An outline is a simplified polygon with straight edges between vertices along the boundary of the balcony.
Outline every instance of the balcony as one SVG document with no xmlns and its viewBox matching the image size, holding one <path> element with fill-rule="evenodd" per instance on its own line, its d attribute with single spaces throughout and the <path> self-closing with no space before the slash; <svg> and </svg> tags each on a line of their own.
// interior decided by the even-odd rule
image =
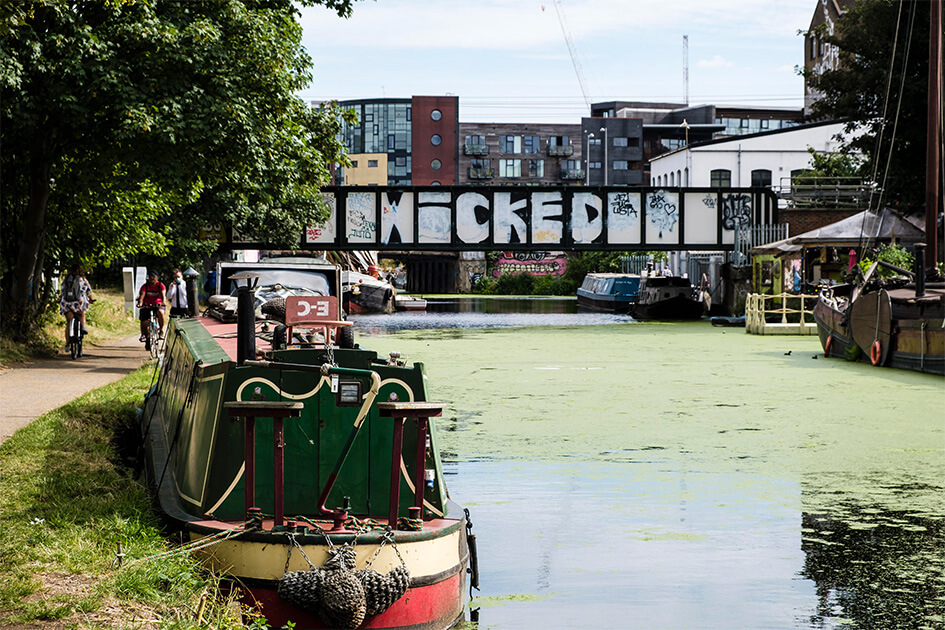
<svg viewBox="0 0 945 630">
<path fill-rule="evenodd" d="M 564 180 L 583 180 L 585 176 L 585 171 L 582 169 L 562 169 L 560 174 L 560 178 Z"/>
<path fill-rule="evenodd" d="M 493 169 L 489 168 L 484 168 L 470 167 L 469 170 L 468 175 L 470 179 L 490 179 L 494 177 L 494 173 Z"/>
<path fill-rule="evenodd" d="M 547 148 L 547 156 L 558 157 L 569 156 L 573 155 L 574 150 L 572 145 L 549 145 Z"/>
<path fill-rule="evenodd" d="M 490 151 L 489 147 L 486 145 L 472 145 L 468 144 L 464 146 L 464 154 L 467 155 L 479 156 L 488 155 Z"/>
</svg>

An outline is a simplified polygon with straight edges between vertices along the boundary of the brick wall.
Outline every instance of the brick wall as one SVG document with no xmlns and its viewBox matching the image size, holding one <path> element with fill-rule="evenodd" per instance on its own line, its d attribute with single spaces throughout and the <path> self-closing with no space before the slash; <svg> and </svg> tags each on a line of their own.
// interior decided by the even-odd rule
<svg viewBox="0 0 945 630">
<path fill-rule="evenodd" d="M 789 235 L 795 236 L 839 221 L 854 215 L 862 211 L 857 209 L 781 209 L 778 214 L 779 222 L 789 224 Z"/>
</svg>

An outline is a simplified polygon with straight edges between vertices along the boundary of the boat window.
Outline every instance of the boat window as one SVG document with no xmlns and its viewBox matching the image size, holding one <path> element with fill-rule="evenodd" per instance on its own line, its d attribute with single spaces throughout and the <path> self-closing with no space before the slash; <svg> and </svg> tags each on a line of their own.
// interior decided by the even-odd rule
<svg viewBox="0 0 945 630">
<path fill-rule="evenodd" d="M 326 296 L 331 295 L 329 281 L 325 273 L 312 271 L 276 269 L 247 269 L 239 271 L 247 271 L 260 275 L 255 294 L 258 300 L 264 300 L 292 295 L 319 295 Z M 228 289 L 231 295 L 236 295 L 236 283 L 230 280 Z"/>
</svg>

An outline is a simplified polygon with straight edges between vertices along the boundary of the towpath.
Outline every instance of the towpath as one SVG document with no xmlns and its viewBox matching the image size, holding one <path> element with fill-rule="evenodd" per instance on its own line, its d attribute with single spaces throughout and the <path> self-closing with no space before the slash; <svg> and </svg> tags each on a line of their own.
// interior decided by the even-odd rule
<svg viewBox="0 0 945 630">
<path fill-rule="evenodd" d="M 61 354 L 55 358 L 38 361 L 0 373 L 0 443 L 11 436 L 14 432 L 46 413 L 73 400 L 87 392 L 118 380 L 139 367 L 150 358 L 136 335 L 102 345 L 87 345 L 81 358 L 73 360 L 66 354 Z"/>
</svg>

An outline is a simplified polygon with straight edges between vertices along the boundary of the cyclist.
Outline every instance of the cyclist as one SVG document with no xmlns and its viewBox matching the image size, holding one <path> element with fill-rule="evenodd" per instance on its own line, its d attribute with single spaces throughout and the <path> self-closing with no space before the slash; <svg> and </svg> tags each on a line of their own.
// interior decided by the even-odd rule
<svg viewBox="0 0 945 630">
<path fill-rule="evenodd" d="M 139 315 L 141 335 L 139 341 L 147 341 L 147 328 L 151 313 L 153 312 L 160 328 L 160 338 L 163 338 L 164 330 L 164 310 L 167 299 L 165 285 L 160 282 L 158 273 L 152 270 L 148 272 L 147 282 L 140 288 L 136 304 L 139 309 Z"/>
<path fill-rule="evenodd" d="M 63 282 L 60 303 L 60 313 L 66 317 L 67 322 L 65 332 L 66 347 L 68 351 L 72 319 L 78 315 L 81 325 L 81 331 L 83 335 L 88 333 L 86 325 L 86 312 L 94 301 L 91 287 L 84 275 L 82 267 L 74 264 L 69 270 L 68 274 Z"/>
</svg>

